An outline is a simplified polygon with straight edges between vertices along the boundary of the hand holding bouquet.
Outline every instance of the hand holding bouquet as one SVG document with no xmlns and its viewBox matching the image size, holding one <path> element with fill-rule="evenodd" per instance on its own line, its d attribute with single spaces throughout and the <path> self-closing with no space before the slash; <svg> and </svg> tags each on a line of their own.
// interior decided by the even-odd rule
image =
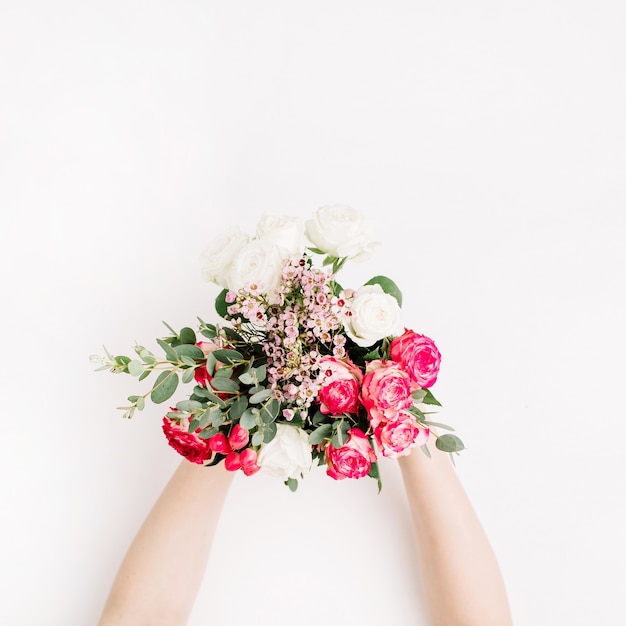
<svg viewBox="0 0 626 626">
<path fill-rule="evenodd" d="M 252 237 L 233 227 L 215 238 L 201 255 L 202 278 L 223 288 L 214 305 L 222 324 L 208 323 L 199 318 L 195 330 L 188 326 L 178 332 L 166 325 L 171 334 L 156 340 L 164 354 L 160 358 L 141 344 L 134 347 L 135 356 L 91 357 L 103 369 L 144 379 L 156 373 L 153 385 L 145 394 L 129 396 L 129 406 L 122 407 L 125 418 L 144 408 L 147 398 L 156 405 L 170 400 L 181 384 L 195 384 L 187 398 L 176 403 L 163 418 L 163 431 L 170 445 L 191 462 L 208 465 L 224 462 L 226 469 L 252 475 L 261 470 L 282 479 L 292 490 L 315 463 L 326 466 L 327 475 L 337 480 L 369 476 L 381 483 L 377 462 L 379 455 L 395 459 L 421 445 L 425 453 L 431 426 L 450 427 L 429 421 L 426 405 L 440 405 L 430 390 L 437 379 L 441 357 L 433 340 L 402 325 L 401 317 L 402 294 L 396 284 L 386 276 L 376 276 L 357 289 L 343 288 L 336 277 L 346 262 L 369 259 L 376 246 L 369 223 L 353 208 L 336 205 L 319 208 L 309 221 L 294 217 L 262 216 Z M 436 437 L 436 448 L 453 454 L 463 449 L 463 442 L 450 432 Z"/>
</svg>

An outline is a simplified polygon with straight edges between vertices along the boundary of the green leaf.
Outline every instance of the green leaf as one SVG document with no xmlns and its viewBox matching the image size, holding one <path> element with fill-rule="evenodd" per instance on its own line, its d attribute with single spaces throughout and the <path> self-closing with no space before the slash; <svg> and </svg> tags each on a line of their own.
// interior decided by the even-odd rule
<svg viewBox="0 0 626 626">
<path fill-rule="evenodd" d="M 176 404 L 176 409 L 180 411 L 192 412 L 203 408 L 203 406 L 200 402 L 191 400 L 186 400 L 180 401 Z"/>
<path fill-rule="evenodd" d="M 182 382 L 186 384 L 191 382 L 194 378 L 194 369 L 186 369 L 182 374 Z"/>
<path fill-rule="evenodd" d="M 425 398 L 421 401 L 425 404 L 433 405 L 442 406 L 440 402 L 436 399 L 430 390 L 431 389 L 425 389 L 426 393 Z"/>
<path fill-rule="evenodd" d="M 204 360 L 204 354 L 201 349 L 194 345 L 185 344 L 181 344 L 174 347 L 173 349 L 178 357 L 182 358 L 184 356 L 197 360 Z"/>
<path fill-rule="evenodd" d="M 209 427 L 211 428 L 206 428 L 199 433 L 198 434 L 199 437 L 203 439 L 207 439 L 213 436 L 219 432 L 217 428 L 213 427 Z"/>
<path fill-rule="evenodd" d="M 211 387 L 217 391 L 221 392 L 225 392 L 232 393 L 236 392 L 240 389 L 238 382 L 230 378 L 213 377 L 210 382 Z"/>
<path fill-rule="evenodd" d="M 277 432 L 277 425 L 274 423 L 269 423 L 264 426 L 263 431 L 263 442 L 267 444 L 274 438 Z"/>
<path fill-rule="evenodd" d="M 178 337 L 178 335 L 174 329 L 168 324 L 164 321 L 162 321 L 162 322 L 171 333 L 173 337 Z"/>
<path fill-rule="evenodd" d="M 377 482 L 378 490 L 379 495 L 382 489 L 382 482 L 380 476 L 379 467 L 377 462 L 372 462 L 368 476 L 374 478 Z"/>
<path fill-rule="evenodd" d="M 179 337 L 181 344 L 190 344 L 195 346 L 196 342 L 197 342 L 196 335 L 193 329 L 189 328 L 190 327 L 186 327 L 181 330 Z"/>
<path fill-rule="evenodd" d="M 138 410 L 143 410 L 145 407 L 145 398 L 142 396 L 138 396 L 135 403 L 136 405 Z"/>
<path fill-rule="evenodd" d="M 288 478 L 285 482 L 285 486 L 286 484 L 290 490 L 290 491 L 294 492 L 296 491 L 298 487 L 298 483 L 297 479 L 292 478 Z"/>
<path fill-rule="evenodd" d="M 239 420 L 244 412 L 248 406 L 248 400 L 246 396 L 241 396 L 237 398 L 231 403 L 229 411 L 230 418 L 233 420 Z"/>
<path fill-rule="evenodd" d="M 129 373 L 133 376 L 140 376 L 144 371 L 144 365 L 142 361 L 138 360 L 131 360 L 128 364 L 128 369 Z"/>
<path fill-rule="evenodd" d="M 254 446 L 260 446 L 263 441 L 263 437 L 262 432 L 258 431 L 253 434 L 251 442 L 253 447 Z"/>
<path fill-rule="evenodd" d="M 239 380 L 242 384 L 247 385 L 251 385 L 255 384 L 255 380 L 250 372 L 244 372 L 239 376 Z"/>
<path fill-rule="evenodd" d="M 149 376 L 151 372 L 150 370 L 146 370 L 139 376 L 138 381 L 142 381 L 143 380 Z"/>
<path fill-rule="evenodd" d="M 256 426 L 256 417 L 258 414 L 258 410 L 247 408 L 243 413 L 240 418 L 239 425 L 247 430 L 250 430 Z"/>
<path fill-rule="evenodd" d="M 429 426 L 441 428 L 451 431 L 452 431 L 456 430 L 454 428 L 448 425 L 441 423 L 428 420 L 423 420 L 421 423 L 426 425 Z"/>
<path fill-rule="evenodd" d="M 431 454 L 430 450 L 426 444 L 424 444 L 420 446 L 420 447 L 423 453 L 429 458 L 431 458 Z"/>
<path fill-rule="evenodd" d="M 456 452 L 460 451 L 464 449 L 464 445 L 460 438 L 455 435 L 449 434 L 445 434 L 437 437 L 436 442 L 436 447 L 440 450 L 446 452 Z"/>
<path fill-rule="evenodd" d="M 159 404 L 169 399 L 174 394 L 179 382 L 178 374 L 173 370 L 171 371 L 163 371 L 156 380 L 151 393 L 151 401 L 156 404 Z"/>
<path fill-rule="evenodd" d="M 267 424 L 268 424 L 274 421 L 278 415 L 280 408 L 280 403 L 277 399 L 272 398 L 261 408 L 260 413 L 262 420 Z"/>
<path fill-rule="evenodd" d="M 326 415 L 319 410 L 317 410 L 312 419 L 312 424 L 316 426 L 317 426 L 323 423 L 326 417 Z"/>
<path fill-rule="evenodd" d="M 372 278 L 364 284 L 369 285 L 378 284 L 386 294 L 393 296 L 397 301 L 399 306 L 402 307 L 402 293 L 394 281 L 389 278 L 385 276 L 377 276 Z"/>
<path fill-rule="evenodd" d="M 249 400 L 251 404 L 258 404 L 262 402 L 271 396 L 273 392 L 271 389 L 264 389 L 256 393 L 251 396 Z"/>
<path fill-rule="evenodd" d="M 417 390 L 413 391 L 411 395 L 415 403 L 422 403 L 427 393 L 426 389 L 415 389 Z"/>
<path fill-rule="evenodd" d="M 256 378 L 257 382 L 261 383 L 262 382 L 266 379 L 266 366 L 262 365 L 256 368 L 255 367 Z"/>
<path fill-rule="evenodd" d="M 332 428 L 332 423 L 325 423 L 320 426 L 310 433 L 309 438 L 309 442 L 312 446 L 320 443 L 330 435 Z"/>
<path fill-rule="evenodd" d="M 178 362 L 178 356 L 174 349 L 171 346 L 171 345 L 159 338 L 156 340 L 158 344 L 164 351 L 167 359 L 172 362 Z"/>
<path fill-rule="evenodd" d="M 223 349 L 215 350 L 211 353 L 217 361 L 230 365 L 235 364 L 245 360 L 242 354 L 235 350 Z"/>
<path fill-rule="evenodd" d="M 341 420 L 338 425 L 334 427 L 334 434 L 331 442 L 334 448 L 341 448 L 346 442 L 348 438 L 347 432 L 350 427 L 350 423 L 344 420 Z"/>
<path fill-rule="evenodd" d="M 218 315 L 223 318 L 227 318 L 227 310 L 229 305 L 226 301 L 226 296 L 229 290 L 225 289 L 216 297 L 215 304 L 215 308 Z"/>
</svg>

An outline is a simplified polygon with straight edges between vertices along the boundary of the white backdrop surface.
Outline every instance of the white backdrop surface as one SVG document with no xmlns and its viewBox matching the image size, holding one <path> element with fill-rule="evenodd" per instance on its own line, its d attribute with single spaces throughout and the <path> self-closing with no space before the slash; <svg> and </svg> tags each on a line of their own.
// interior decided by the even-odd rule
<svg viewBox="0 0 626 626">
<path fill-rule="evenodd" d="M 614 626 L 626 620 L 618 600 L 626 593 L 625 331 L 626 203 L 626 4 L 616 1 L 339 2 L 27 1 L 0 5 L 0 236 L 3 357 L 0 361 L 3 416 L 0 534 L 2 538 L 0 623 L 18 626 L 95 625 L 117 567 L 139 525 L 179 460 L 160 435 L 160 410 L 153 406 L 126 422 L 116 409 L 136 387 L 133 380 L 95 372 L 87 357 L 105 346 L 117 354 L 164 334 L 163 319 L 176 328 L 210 318 L 215 291 L 199 278 L 198 253 L 213 234 L 235 222 L 250 230 L 261 212 L 307 216 L 323 204 L 345 203 L 364 211 L 376 225 L 383 244 L 372 261 L 349 270 L 355 286 L 375 274 L 389 274 L 403 289 L 406 325 L 435 338 L 444 358 L 435 393 L 443 403 L 440 420 L 454 424 L 467 445 L 456 466 L 495 548 L 509 590 L 516 626 Z M 399 473 L 394 462 L 382 463 L 383 493 L 370 480 L 333 482 L 320 469 L 307 477 L 295 494 L 263 475 L 235 480 L 190 625 L 426 624 Z"/>
</svg>

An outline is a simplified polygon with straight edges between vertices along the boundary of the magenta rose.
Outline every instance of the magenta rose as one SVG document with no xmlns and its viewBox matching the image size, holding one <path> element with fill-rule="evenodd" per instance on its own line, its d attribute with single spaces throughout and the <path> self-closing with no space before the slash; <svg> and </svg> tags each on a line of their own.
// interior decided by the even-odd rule
<svg viewBox="0 0 626 626">
<path fill-rule="evenodd" d="M 201 438 L 195 433 L 188 433 L 189 419 L 177 420 L 171 420 L 164 416 L 162 428 L 170 446 L 189 461 L 198 464 L 203 464 L 210 459 L 212 455 L 212 451 L 207 441 Z"/>
<path fill-rule="evenodd" d="M 341 359 L 330 356 L 320 358 L 320 374 L 324 377 L 318 396 L 321 412 L 325 414 L 338 415 L 344 413 L 356 413 L 359 405 L 360 386 L 363 376 L 361 371 L 349 358 Z"/>
<path fill-rule="evenodd" d="M 329 445 L 326 451 L 327 474 L 335 480 L 341 480 L 347 478 L 353 478 L 357 479 L 368 475 L 372 463 L 376 461 L 376 455 L 370 444 L 369 440 L 361 430 L 357 428 L 353 428 L 348 431 L 349 436 L 348 440 L 342 447 L 338 448 Z"/>
<path fill-rule="evenodd" d="M 248 444 L 249 440 L 249 431 L 237 424 L 233 426 L 233 427 L 228 437 L 228 442 L 232 450 L 239 450 L 243 448 Z"/>
<path fill-rule="evenodd" d="M 408 411 L 400 409 L 392 419 L 380 422 L 375 429 L 374 434 L 377 445 L 384 456 L 391 458 L 408 455 L 412 448 L 426 443 L 429 436 L 429 429 L 420 426 L 414 416 Z"/>
<path fill-rule="evenodd" d="M 404 333 L 393 340 L 390 349 L 390 355 L 392 360 L 400 364 L 409 374 L 414 385 L 420 388 L 428 388 L 436 382 L 441 360 L 441 355 L 434 342 L 426 336 L 418 334 L 406 328 Z"/>
<path fill-rule="evenodd" d="M 379 420 L 384 418 L 388 411 L 394 412 L 411 406 L 413 402 L 411 395 L 411 380 L 407 372 L 402 369 L 398 363 L 388 361 L 376 360 L 368 363 L 367 370 L 362 382 L 361 395 L 361 400 L 368 412 L 373 425 L 376 426 Z"/>
</svg>

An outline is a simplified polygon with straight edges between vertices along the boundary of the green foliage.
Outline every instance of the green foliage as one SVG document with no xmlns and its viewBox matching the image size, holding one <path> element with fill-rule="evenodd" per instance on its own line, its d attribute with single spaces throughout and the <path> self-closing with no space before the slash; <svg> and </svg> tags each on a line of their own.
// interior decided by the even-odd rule
<svg viewBox="0 0 626 626">
<path fill-rule="evenodd" d="M 163 371 L 158 377 L 154 385 L 150 396 L 153 403 L 158 404 L 162 403 L 169 399 L 175 392 L 179 382 L 179 378 L 177 373 L 174 369 L 170 371 Z"/>
<path fill-rule="evenodd" d="M 445 434 L 437 437 L 436 442 L 436 448 L 444 452 L 448 452 L 451 453 L 458 452 L 464 449 L 464 444 L 458 436 L 451 434 Z"/>
<path fill-rule="evenodd" d="M 402 307 L 402 293 L 394 281 L 389 278 L 385 276 L 375 276 L 365 283 L 367 285 L 371 285 L 376 284 L 380 285 L 384 293 L 388 294 L 394 297 L 397 301 L 399 306 Z"/>
</svg>

